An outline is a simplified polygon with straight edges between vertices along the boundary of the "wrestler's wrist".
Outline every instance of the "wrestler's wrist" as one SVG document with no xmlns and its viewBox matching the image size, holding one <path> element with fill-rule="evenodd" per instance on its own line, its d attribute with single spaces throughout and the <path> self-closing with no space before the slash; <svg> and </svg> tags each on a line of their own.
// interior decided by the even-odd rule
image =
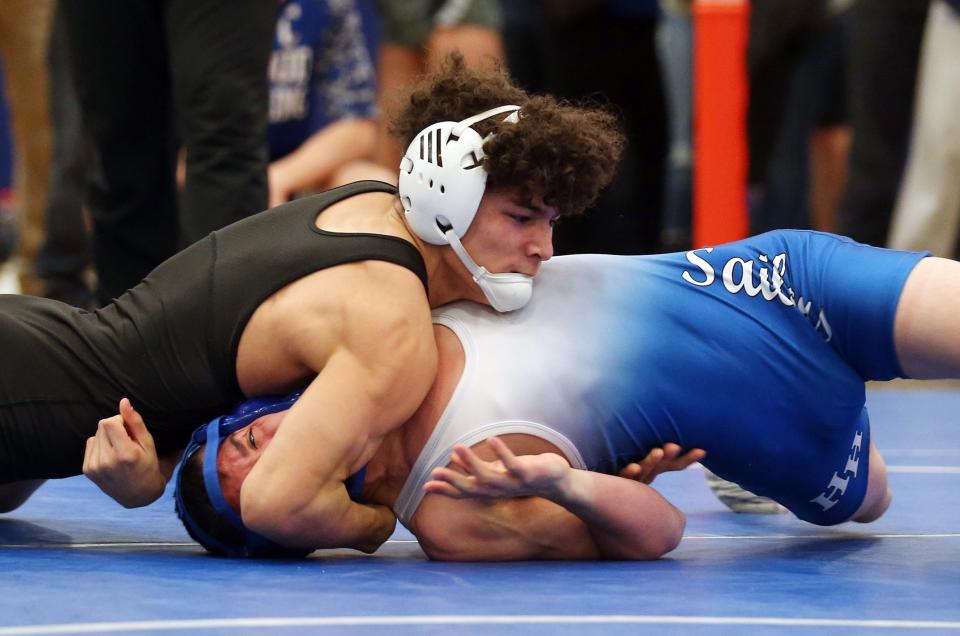
<svg viewBox="0 0 960 636">
<path fill-rule="evenodd" d="M 592 482 L 584 479 L 585 473 L 568 466 L 558 477 L 553 487 L 542 496 L 564 507 L 575 506 L 586 500 L 588 496 L 587 492 Z"/>
<path fill-rule="evenodd" d="M 152 504 L 162 496 L 165 490 L 167 480 L 159 468 L 140 480 L 138 486 L 131 491 L 123 492 L 112 495 L 115 500 L 126 508 L 130 509 L 142 507 Z"/>
<path fill-rule="evenodd" d="M 361 504 L 371 509 L 374 514 L 374 520 L 365 536 L 361 538 L 350 547 L 369 554 L 375 552 L 382 544 L 386 542 L 393 533 L 396 525 L 396 516 L 389 507 L 376 504 Z"/>
</svg>

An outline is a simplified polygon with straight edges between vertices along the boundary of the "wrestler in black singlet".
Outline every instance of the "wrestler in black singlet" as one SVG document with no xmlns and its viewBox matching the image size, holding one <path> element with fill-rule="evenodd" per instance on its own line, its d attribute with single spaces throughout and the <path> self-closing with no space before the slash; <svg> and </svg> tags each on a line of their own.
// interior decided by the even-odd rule
<svg viewBox="0 0 960 636">
<path fill-rule="evenodd" d="M 235 360 L 240 337 L 254 310 L 280 288 L 315 271 L 355 261 L 381 260 L 407 267 L 427 285 L 425 265 L 418 251 L 408 242 L 386 235 L 329 233 L 315 228 L 318 212 L 350 196 L 371 192 L 396 193 L 389 184 L 368 181 L 352 184 L 260 213 L 216 232 L 162 263 L 141 283 L 104 308 L 92 313 L 50 300 L 24 296 L 0 296 L 0 483 L 30 479 L 64 477 L 81 473 L 86 439 L 95 434 L 98 421 L 117 413 L 119 399 L 128 397 L 145 418 L 161 455 L 183 447 L 198 424 L 228 410 L 244 397 L 237 382 Z"/>
</svg>

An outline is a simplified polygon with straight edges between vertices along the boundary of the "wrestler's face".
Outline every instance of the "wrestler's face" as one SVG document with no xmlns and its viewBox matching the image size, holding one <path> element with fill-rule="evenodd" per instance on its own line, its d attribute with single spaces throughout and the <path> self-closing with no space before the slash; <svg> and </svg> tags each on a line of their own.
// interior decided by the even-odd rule
<svg viewBox="0 0 960 636">
<path fill-rule="evenodd" d="M 280 423 L 288 412 L 285 410 L 258 418 L 248 425 L 236 431 L 224 440 L 220 446 L 217 467 L 222 491 L 227 502 L 237 511 L 240 507 L 240 488 L 247 475 L 259 459 L 274 437 Z"/>
<path fill-rule="evenodd" d="M 552 234 L 557 212 L 553 207 L 545 205 L 541 199 L 525 200 L 514 192 L 491 190 L 484 194 L 477 213 L 462 241 L 467 251 L 476 262 L 492 273 L 519 273 L 532 276 L 536 274 L 542 261 L 546 261 L 553 256 Z"/>
</svg>

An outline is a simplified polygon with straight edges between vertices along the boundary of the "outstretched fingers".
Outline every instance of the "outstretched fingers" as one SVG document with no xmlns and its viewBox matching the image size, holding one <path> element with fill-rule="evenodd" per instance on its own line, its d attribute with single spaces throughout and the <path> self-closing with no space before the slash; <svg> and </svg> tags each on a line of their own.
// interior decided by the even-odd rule
<svg viewBox="0 0 960 636">
<path fill-rule="evenodd" d="M 690 451 L 678 459 L 676 462 L 678 466 L 677 470 L 685 469 L 694 463 L 698 462 L 705 458 L 707 454 L 705 450 L 697 448 Z"/>
<path fill-rule="evenodd" d="M 618 473 L 620 477 L 641 482 L 648 485 L 652 483 L 658 475 L 666 472 L 683 470 L 692 464 L 701 460 L 707 455 L 703 449 L 694 449 L 684 454 L 682 447 L 675 443 L 667 442 L 660 448 L 652 449 L 642 461 L 630 463 Z"/>
<path fill-rule="evenodd" d="M 431 480 L 424 485 L 425 492 L 432 494 L 439 494 L 454 498 L 463 498 L 467 496 L 465 489 L 469 487 L 469 477 L 462 473 L 445 467 L 441 467 L 433 470 L 431 474 Z"/>
<path fill-rule="evenodd" d="M 463 445 L 456 445 L 450 455 L 450 467 L 437 467 L 431 474 L 431 480 L 424 485 L 424 490 L 429 493 L 440 494 L 456 498 L 498 497 L 508 494 L 515 486 L 515 479 L 505 468 L 505 461 L 502 459 L 489 462 L 482 459 L 470 448 Z M 508 462 L 516 459 L 504 445 L 498 450 L 494 441 L 494 449 L 500 457 L 505 457 Z"/>
</svg>

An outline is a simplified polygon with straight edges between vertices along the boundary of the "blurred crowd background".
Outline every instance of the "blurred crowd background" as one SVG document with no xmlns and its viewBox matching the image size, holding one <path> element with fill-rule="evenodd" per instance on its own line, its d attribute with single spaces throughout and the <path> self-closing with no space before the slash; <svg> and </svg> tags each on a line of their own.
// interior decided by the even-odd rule
<svg viewBox="0 0 960 636">
<path fill-rule="evenodd" d="M 21 290 L 93 309 L 124 292 L 166 257 L 221 226 L 296 197 L 366 177 L 395 181 L 401 150 L 389 136 L 388 125 L 398 90 L 457 50 L 472 65 L 500 65 L 525 89 L 608 105 L 621 118 L 630 141 L 617 178 L 590 213 L 556 227 L 557 253 L 598 252 L 627 254 L 689 249 L 695 152 L 693 48 L 696 34 L 689 0 L 3 0 L 0 10 L 0 259 L 16 262 Z M 751 0 L 746 61 L 749 96 L 746 128 L 749 162 L 747 191 L 751 234 L 777 228 L 809 228 L 843 233 L 863 242 L 956 256 L 960 220 L 960 0 Z"/>
</svg>

